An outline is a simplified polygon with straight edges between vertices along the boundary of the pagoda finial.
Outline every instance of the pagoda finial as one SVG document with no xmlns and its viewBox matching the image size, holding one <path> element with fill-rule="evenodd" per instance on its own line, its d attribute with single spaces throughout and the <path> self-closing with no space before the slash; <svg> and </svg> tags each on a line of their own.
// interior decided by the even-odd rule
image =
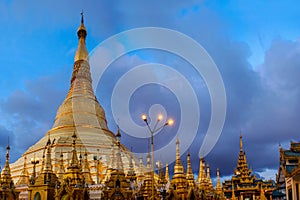
<svg viewBox="0 0 300 200">
<path fill-rule="evenodd" d="M 81 24 L 84 24 L 84 13 L 82 8 L 81 15 Z"/>
<path fill-rule="evenodd" d="M 9 136 L 8 139 L 8 144 L 6 148 L 7 152 L 6 150 L 6 160 L 9 161 L 9 153 L 10 149 L 9 140 Z"/>
<path fill-rule="evenodd" d="M 75 62 L 81 60 L 89 61 L 88 60 L 88 54 L 85 43 L 85 39 L 87 35 L 87 33 L 86 29 L 84 25 L 84 15 L 82 10 L 81 15 L 81 23 L 77 31 L 77 33 L 79 41 L 77 50 L 75 56 L 74 60 Z"/>
<path fill-rule="evenodd" d="M 243 147 L 242 138 L 242 134 L 240 132 L 240 151 L 243 151 Z"/>
</svg>

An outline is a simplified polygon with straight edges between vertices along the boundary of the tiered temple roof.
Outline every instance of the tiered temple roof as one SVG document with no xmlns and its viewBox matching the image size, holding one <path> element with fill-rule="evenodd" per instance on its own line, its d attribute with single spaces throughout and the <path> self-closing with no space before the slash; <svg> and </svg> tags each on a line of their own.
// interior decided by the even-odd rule
<svg viewBox="0 0 300 200">
<path fill-rule="evenodd" d="M 253 170 L 249 169 L 248 164 L 246 158 L 246 154 L 243 148 L 242 134 L 241 136 L 240 134 L 240 148 L 237 165 L 231 180 L 226 180 L 223 184 L 223 189 L 226 197 L 234 199 L 235 197 L 244 199 L 247 198 L 252 199 L 261 198 L 266 195 L 267 195 L 269 199 L 272 194 L 272 190 L 274 189 L 274 185 L 273 181 L 264 181 L 260 178 L 257 178 L 254 174 L 253 176 L 252 171 Z M 266 194 L 261 194 L 262 189 L 269 192 Z"/>
</svg>

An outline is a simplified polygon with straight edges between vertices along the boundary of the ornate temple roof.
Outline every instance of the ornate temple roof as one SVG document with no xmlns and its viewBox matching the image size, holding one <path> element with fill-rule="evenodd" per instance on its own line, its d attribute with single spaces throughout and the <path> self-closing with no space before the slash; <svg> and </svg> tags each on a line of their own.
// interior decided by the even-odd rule
<svg viewBox="0 0 300 200">
<path fill-rule="evenodd" d="M 246 159 L 246 154 L 243 148 L 243 144 L 242 135 L 240 135 L 239 145 L 240 147 L 237 165 L 234 171 L 234 175 L 232 176 L 231 180 L 225 180 L 223 183 L 223 190 L 226 197 L 229 198 L 236 199 L 237 197 L 244 196 L 252 197 L 253 196 L 261 198 L 259 199 L 264 199 L 266 194 L 262 194 L 261 189 L 262 188 L 263 188 L 269 191 L 267 195 L 271 196 L 271 191 L 273 190 L 275 186 L 273 181 L 265 181 L 260 178 L 257 178 L 253 173 L 252 175 L 252 170 L 248 167 L 248 163 Z"/>
</svg>

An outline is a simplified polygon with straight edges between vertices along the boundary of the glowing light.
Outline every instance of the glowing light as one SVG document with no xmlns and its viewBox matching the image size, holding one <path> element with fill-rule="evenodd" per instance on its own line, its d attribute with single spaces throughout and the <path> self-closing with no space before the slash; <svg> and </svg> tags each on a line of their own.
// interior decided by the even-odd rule
<svg viewBox="0 0 300 200">
<path fill-rule="evenodd" d="M 163 119 L 163 115 L 161 114 L 159 114 L 157 120 L 160 121 Z"/>
<path fill-rule="evenodd" d="M 173 119 L 169 119 L 167 123 L 169 125 L 173 125 L 174 123 Z"/>
<path fill-rule="evenodd" d="M 144 114 L 143 113 L 142 118 L 145 122 L 147 120 L 147 116 Z"/>
</svg>

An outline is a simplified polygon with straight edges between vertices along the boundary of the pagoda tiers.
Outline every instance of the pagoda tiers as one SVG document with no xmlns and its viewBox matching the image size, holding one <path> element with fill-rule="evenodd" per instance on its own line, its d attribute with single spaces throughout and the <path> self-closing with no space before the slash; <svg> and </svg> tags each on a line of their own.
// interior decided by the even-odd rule
<svg viewBox="0 0 300 200">
<path fill-rule="evenodd" d="M 89 166 L 91 174 L 92 181 L 99 183 L 102 179 L 110 162 L 110 156 L 111 148 L 116 142 L 116 137 L 108 128 L 104 110 L 97 99 L 92 88 L 92 82 L 88 57 L 85 41 L 87 34 L 82 15 L 82 20 L 77 32 L 78 38 L 78 45 L 74 60 L 74 65 L 72 74 L 70 87 L 65 99 L 58 109 L 53 126 L 37 143 L 30 147 L 26 151 L 15 163 L 11 164 L 11 168 L 12 178 L 16 181 L 22 175 L 24 178 L 23 168 L 24 164 L 27 165 L 28 174 L 32 174 L 34 166 L 30 163 L 32 159 L 38 159 L 42 160 L 45 151 L 44 147 L 47 142 L 49 134 L 52 140 L 52 152 L 51 156 L 53 171 L 61 173 L 60 169 L 67 166 L 67 160 L 70 159 L 72 147 L 72 136 L 75 131 L 77 136 L 76 148 L 79 150 L 78 154 L 84 154 L 84 159 L 86 159 L 85 167 Z M 121 155 L 121 159 L 124 165 L 124 170 L 126 173 L 129 169 L 129 160 L 132 159 L 133 165 L 136 169 L 138 161 L 130 151 L 121 144 L 120 147 Z M 42 162 L 36 165 L 38 171 L 42 166 Z M 101 153 L 101 161 L 99 155 Z"/>
<path fill-rule="evenodd" d="M 240 149 L 237 166 L 231 179 L 232 180 L 226 180 L 223 184 L 223 190 L 225 194 L 226 198 L 237 199 L 245 199 L 254 200 L 258 199 L 262 200 L 267 199 L 272 199 L 272 192 L 274 188 L 273 181 L 264 181 L 252 174 L 252 170 L 248 166 L 246 159 L 246 155 L 243 149 L 242 135 L 240 135 Z"/>
</svg>

